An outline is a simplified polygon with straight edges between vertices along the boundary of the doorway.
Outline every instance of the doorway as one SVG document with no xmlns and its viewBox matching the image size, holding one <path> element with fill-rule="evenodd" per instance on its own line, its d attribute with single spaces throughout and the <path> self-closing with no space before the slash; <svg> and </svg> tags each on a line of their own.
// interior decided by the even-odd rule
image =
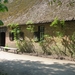
<svg viewBox="0 0 75 75">
<path fill-rule="evenodd" d="M 5 32 L 0 32 L 0 46 L 5 46 L 5 39 L 6 35 L 5 37 Z"/>
</svg>

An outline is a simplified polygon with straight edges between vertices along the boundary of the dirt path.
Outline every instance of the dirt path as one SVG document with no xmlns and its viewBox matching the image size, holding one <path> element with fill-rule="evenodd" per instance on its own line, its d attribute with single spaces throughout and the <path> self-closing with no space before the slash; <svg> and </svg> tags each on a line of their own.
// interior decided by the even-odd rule
<svg viewBox="0 0 75 75">
<path fill-rule="evenodd" d="M 62 60 L 58 60 L 46 58 L 32 56 L 26 55 L 21 55 L 10 53 L 0 51 L 0 71 L 7 73 L 9 74 L 7 75 L 75 75 L 75 62 Z"/>
</svg>

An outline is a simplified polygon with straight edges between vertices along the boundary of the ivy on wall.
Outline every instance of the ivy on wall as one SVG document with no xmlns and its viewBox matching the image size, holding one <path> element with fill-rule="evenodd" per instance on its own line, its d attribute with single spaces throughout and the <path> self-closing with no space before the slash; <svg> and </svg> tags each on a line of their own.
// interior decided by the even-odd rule
<svg viewBox="0 0 75 75">
<path fill-rule="evenodd" d="M 64 34 L 65 25 L 65 21 L 64 20 L 60 20 L 57 18 L 53 19 L 55 20 L 49 25 L 52 27 L 56 28 L 56 31 L 55 32 L 57 36 L 63 36 Z"/>
<path fill-rule="evenodd" d="M 34 26 L 32 21 L 30 20 L 31 21 L 27 21 L 26 26 L 27 24 L 27 28 L 26 29 L 32 32 L 34 32 Z"/>
<path fill-rule="evenodd" d="M 9 24 L 8 27 L 10 28 L 10 32 L 14 34 L 14 40 L 18 40 L 17 35 L 18 34 L 21 32 L 20 28 L 18 24 Z"/>
</svg>

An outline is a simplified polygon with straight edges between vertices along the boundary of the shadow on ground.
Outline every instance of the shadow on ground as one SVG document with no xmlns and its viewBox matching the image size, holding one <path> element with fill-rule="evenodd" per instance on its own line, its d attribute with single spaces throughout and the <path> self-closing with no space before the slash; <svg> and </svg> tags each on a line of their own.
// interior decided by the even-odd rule
<svg viewBox="0 0 75 75">
<path fill-rule="evenodd" d="M 7 75 L 75 75 L 75 64 L 68 64 L 70 63 L 66 64 L 60 64 L 55 62 L 54 64 L 46 64 L 48 65 L 41 63 L 43 62 L 40 62 L 36 61 L 38 62 L 31 61 L 17 60 L 13 61 L 3 60 L 4 61 L 0 61 L 0 71 L 7 73 L 9 74 Z"/>
</svg>

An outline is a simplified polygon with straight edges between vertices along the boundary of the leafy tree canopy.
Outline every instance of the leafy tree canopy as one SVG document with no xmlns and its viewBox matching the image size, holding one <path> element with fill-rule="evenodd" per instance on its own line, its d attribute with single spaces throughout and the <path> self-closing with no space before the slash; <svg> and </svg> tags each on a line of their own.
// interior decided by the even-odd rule
<svg viewBox="0 0 75 75">
<path fill-rule="evenodd" d="M 0 12 L 4 12 L 9 10 L 8 9 L 5 4 L 6 2 L 7 4 L 8 0 L 0 0 Z M 0 19 L 0 26 L 4 24 L 3 23 Z"/>
</svg>

